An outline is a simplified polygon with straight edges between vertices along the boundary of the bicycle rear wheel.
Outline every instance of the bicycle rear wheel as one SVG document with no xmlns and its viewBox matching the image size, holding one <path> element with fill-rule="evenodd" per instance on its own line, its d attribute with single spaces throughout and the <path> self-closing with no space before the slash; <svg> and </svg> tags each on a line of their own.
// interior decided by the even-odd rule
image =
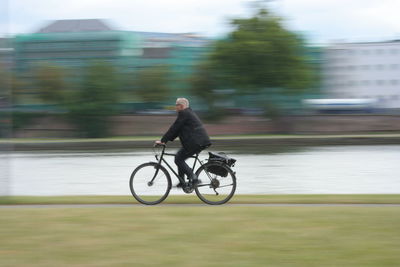
<svg viewBox="0 0 400 267">
<path fill-rule="evenodd" d="M 196 174 L 200 182 L 195 188 L 195 191 L 198 197 L 204 202 L 211 205 L 218 205 L 223 204 L 230 200 L 234 194 L 236 189 L 236 178 L 234 172 L 226 165 L 215 162 L 208 162 L 202 166 L 197 170 Z M 223 168 L 226 175 L 222 174 L 219 175 L 209 172 L 213 167 Z"/>
<path fill-rule="evenodd" d="M 168 195 L 171 189 L 171 180 L 170 176 L 168 172 L 165 168 L 154 162 L 150 162 L 141 165 L 136 168 L 131 175 L 129 184 L 131 192 L 134 198 L 138 201 L 143 204 L 150 205 L 154 205 L 162 202 Z"/>
</svg>

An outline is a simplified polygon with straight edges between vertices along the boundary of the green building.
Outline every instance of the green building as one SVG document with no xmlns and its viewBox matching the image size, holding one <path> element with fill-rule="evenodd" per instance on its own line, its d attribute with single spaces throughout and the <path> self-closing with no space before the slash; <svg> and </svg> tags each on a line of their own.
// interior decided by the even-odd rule
<svg viewBox="0 0 400 267">
<path fill-rule="evenodd" d="M 171 88 L 171 98 L 181 95 L 187 95 L 189 88 L 187 78 L 193 70 L 193 66 L 207 53 L 209 40 L 189 34 L 178 34 L 128 31 L 120 31 L 109 26 L 102 20 L 93 19 L 85 20 L 59 20 L 54 22 L 34 33 L 15 36 L 15 72 L 26 79 L 30 79 L 35 69 L 43 63 L 60 66 L 66 69 L 73 70 L 73 78 L 79 79 L 80 69 L 95 61 L 107 62 L 113 65 L 120 74 L 132 74 L 141 69 L 159 65 L 168 65 L 173 73 Z M 32 95 L 24 98 L 28 104 L 35 104 L 35 90 L 27 88 L 24 92 L 25 95 Z M 121 102 L 139 102 L 132 93 L 133 97 L 125 99 Z"/>
</svg>

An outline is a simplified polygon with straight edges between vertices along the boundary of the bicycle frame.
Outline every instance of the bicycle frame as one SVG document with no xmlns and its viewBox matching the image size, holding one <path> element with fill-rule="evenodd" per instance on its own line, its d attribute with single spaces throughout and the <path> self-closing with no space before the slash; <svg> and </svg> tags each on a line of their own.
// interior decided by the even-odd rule
<svg viewBox="0 0 400 267">
<path fill-rule="evenodd" d="M 165 150 L 166 146 L 162 144 L 163 148 L 160 157 L 157 155 L 155 155 L 156 158 L 159 166 L 162 166 L 161 162 L 165 163 L 168 168 L 169 168 L 182 184 L 186 183 L 185 182 L 184 178 L 180 177 L 179 175 L 164 158 L 164 155 L 170 156 L 174 156 L 177 154 L 170 153 L 166 153 Z M 199 153 L 198 153 L 194 156 L 192 156 L 188 158 L 193 158 L 195 159 L 194 162 L 192 169 L 193 173 L 194 172 L 197 161 L 200 165 L 201 166 L 203 166 L 202 162 L 198 159 Z M 149 182 L 152 183 L 153 183 L 153 181 L 157 175 L 159 170 L 159 168 L 158 168 L 155 173 L 153 179 Z"/>
</svg>

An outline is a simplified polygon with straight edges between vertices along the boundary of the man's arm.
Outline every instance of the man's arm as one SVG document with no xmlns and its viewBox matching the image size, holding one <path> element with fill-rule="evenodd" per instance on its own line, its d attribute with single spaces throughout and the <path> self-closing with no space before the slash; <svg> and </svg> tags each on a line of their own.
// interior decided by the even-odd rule
<svg viewBox="0 0 400 267">
<path fill-rule="evenodd" d="M 181 129 L 185 122 L 186 118 L 184 112 L 179 112 L 178 115 L 177 119 L 175 121 L 164 135 L 161 140 L 162 143 L 166 143 L 168 141 L 173 141 L 177 136 L 178 138 Z"/>
</svg>

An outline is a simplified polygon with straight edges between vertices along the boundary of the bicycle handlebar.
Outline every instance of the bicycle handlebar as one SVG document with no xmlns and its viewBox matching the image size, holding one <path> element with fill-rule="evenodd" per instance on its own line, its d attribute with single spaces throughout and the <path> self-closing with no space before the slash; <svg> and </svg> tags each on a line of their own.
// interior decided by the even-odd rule
<svg viewBox="0 0 400 267">
<path fill-rule="evenodd" d="M 166 146 L 165 142 L 164 144 L 160 143 L 154 143 L 153 147 L 161 146 L 162 147 L 166 147 Z"/>
</svg>

